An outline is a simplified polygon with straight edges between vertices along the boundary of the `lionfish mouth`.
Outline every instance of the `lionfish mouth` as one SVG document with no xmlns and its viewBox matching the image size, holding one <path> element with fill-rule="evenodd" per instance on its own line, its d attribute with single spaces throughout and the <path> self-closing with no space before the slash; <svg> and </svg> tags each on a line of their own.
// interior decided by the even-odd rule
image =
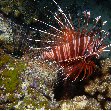
<svg viewBox="0 0 111 111">
<path fill-rule="evenodd" d="M 41 58 L 44 60 L 50 61 L 58 66 L 63 69 L 63 71 L 67 79 L 69 76 L 73 76 L 74 79 L 72 80 L 76 80 L 81 74 L 81 72 L 84 72 L 82 79 L 83 80 L 89 77 L 93 72 L 95 68 L 96 64 L 93 60 L 92 58 L 99 58 L 99 57 L 104 50 L 111 45 L 111 44 L 107 45 L 104 42 L 104 40 L 106 40 L 109 34 L 109 33 L 102 30 L 102 28 L 98 27 L 98 24 L 104 25 L 106 22 L 107 21 L 102 22 L 102 20 L 100 16 L 96 18 L 95 17 L 94 24 L 92 27 L 89 27 L 89 26 L 91 19 L 90 11 L 85 11 L 82 13 L 84 17 L 82 18 L 78 18 L 78 25 L 76 28 L 75 24 L 73 24 L 70 14 L 67 16 L 55 0 L 52 1 L 56 4 L 57 8 L 58 6 L 58 12 L 60 13 L 55 13 L 53 16 L 56 22 L 60 28 L 57 28 L 54 26 L 39 20 L 36 20 L 50 27 L 50 30 L 48 31 L 40 30 L 30 27 L 30 28 L 38 31 L 47 35 L 45 39 L 46 40 L 41 41 L 45 44 L 49 44 L 43 48 L 40 49 L 43 50 L 39 52 L 41 52 L 40 57 Z M 81 27 L 82 21 L 81 19 L 84 19 L 84 22 L 82 26 Z"/>
</svg>

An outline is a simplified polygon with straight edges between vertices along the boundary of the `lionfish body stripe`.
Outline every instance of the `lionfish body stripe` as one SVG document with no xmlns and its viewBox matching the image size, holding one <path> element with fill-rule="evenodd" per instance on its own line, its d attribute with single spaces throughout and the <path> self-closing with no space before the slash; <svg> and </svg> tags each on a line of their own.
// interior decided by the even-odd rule
<svg viewBox="0 0 111 111">
<path fill-rule="evenodd" d="M 56 62 L 56 59 L 59 63 L 59 60 L 63 62 L 64 61 L 68 60 L 69 59 L 73 59 L 71 58 L 75 59 L 81 56 L 84 56 L 85 55 L 85 51 L 88 50 L 89 54 L 90 52 L 93 53 L 94 51 L 95 46 L 97 46 L 95 42 L 94 44 L 92 39 L 88 39 L 88 38 L 87 36 L 83 36 L 83 38 L 80 34 L 80 36 L 74 32 L 73 36 L 72 33 L 70 36 L 70 33 L 68 34 L 69 36 L 65 37 L 67 36 L 63 36 L 61 37 L 65 40 L 62 41 L 62 45 L 61 42 L 59 45 L 59 39 L 58 41 L 58 45 L 54 46 L 52 46 L 52 49 L 48 52 L 51 53 L 50 56 L 50 58 L 55 60 Z M 47 58 L 48 54 L 44 50 L 44 59 Z M 68 40 L 65 39 L 68 38 Z M 91 44 L 92 42 L 92 46 Z M 51 56 L 52 55 L 54 56 Z"/>
<path fill-rule="evenodd" d="M 50 60 L 60 66 L 59 68 L 63 68 L 65 75 L 66 73 L 66 78 L 72 75 L 73 75 L 73 80 L 75 80 L 80 76 L 81 72 L 85 72 L 84 73 L 82 80 L 86 78 L 92 74 L 94 69 L 96 65 L 92 58 L 98 58 L 99 56 L 107 46 L 102 42 L 107 38 L 108 35 L 105 35 L 105 37 L 102 37 L 102 31 L 97 27 L 96 26 L 98 23 L 100 18 L 97 19 L 95 24 L 88 31 L 88 27 L 90 20 L 90 12 L 84 11 L 84 15 L 86 22 L 84 26 L 83 24 L 83 27 L 78 26 L 77 30 L 74 26 L 73 28 L 73 23 L 71 20 L 71 16 L 68 20 L 68 18 L 57 3 L 53 0 L 56 4 L 61 15 L 62 14 L 63 19 L 59 14 L 55 13 L 54 17 L 56 21 L 60 27 L 60 29 L 57 29 L 56 27 L 46 24 L 49 26 L 51 26 L 52 30 L 50 34 L 50 32 L 46 32 L 42 31 L 41 32 L 47 33 L 49 37 L 53 37 L 56 38 L 54 43 L 53 45 L 51 44 L 49 45 L 50 49 L 47 51 L 48 50 L 43 51 L 41 55 L 42 59 L 46 60 Z M 52 33 L 54 30 L 59 31 L 59 32 L 57 33 Z M 78 20 L 79 23 L 78 24 L 82 23 L 80 22 L 82 21 Z M 60 32 L 61 32 L 63 33 L 58 33 Z"/>
</svg>

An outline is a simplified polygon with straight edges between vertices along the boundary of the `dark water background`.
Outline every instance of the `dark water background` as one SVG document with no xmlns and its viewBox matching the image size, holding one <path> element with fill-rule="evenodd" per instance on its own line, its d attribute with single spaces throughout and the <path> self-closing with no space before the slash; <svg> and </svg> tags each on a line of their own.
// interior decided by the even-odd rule
<svg viewBox="0 0 111 111">
<path fill-rule="evenodd" d="M 4 14 L 6 16 L 3 16 L 7 18 L 12 20 L 10 21 L 14 22 L 11 24 L 13 29 L 13 33 L 15 30 L 15 25 L 12 24 L 15 23 L 21 26 L 23 26 L 26 31 L 26 33 L 23 32 L 24 34 L 29 35 L 29 31 L 32 30 L 29 28 L 30 26 L 35 28 L 43 30 L 47 30 L 49 28 L 45 26 L 47 25 L 33 22 L 27 24 L 26 21 L 27 19 L 31 19 L 31 17 L 35 14 L 39 20 L 41 20 L 56 27 L 57 27 L 57 25 L 55 21 L 53 16 L 56 11 L 58 14 L 58 9 L 57 5 L 52 1 L 54 0 L 31 0 L 33 1 L 28 0 L 24 0 L 23 5 L 24 6 L 17 7 L 14 5 L 12 5 L 12 12 L 8 14 L 9 15 Z M 95 19 L 93 18 L 100 16 L 101 16 L 102 20 L 103 21 L 107 21 L 107 23 L 101 28 L 107 31 L 111 32 L 111 0 L 55 0 L 62 9 L 66 15 L 70 13 L 72 18 L 73 22 L 77 21 L 77 14 L 80 13 L 80 14 L 84 11 L 86 10 L 91 12 L 91 18 Z M 33 36 L 33 39 L 41 39 L 40 33 L 36 31 L 30 36 Z M 15 18 L 14 13 L 15 9 L 23 10 L 20 12 L 22 13 L 20 16 L 16 17 Z M 104 52 L 102 55 L 103 58 L 108 57 L 110 57 L 110 52 Z M 40 47 L 40 43 L 35 44 L 33 40 L 29 45 L 33 45 L 35 47 Z M 109 44 L 111 40 L 111 34 L 109 34 L 109 36 L 107 40 L 104 42 L 107 44 Z M 2 13 L 3 14 L 3 10 L 2 12 L 1 7 L 0 5 L 0 13 Z M 14 1 L 12 0 L 12 4 Z M 23 38 L 22 36 L 22 38 L 21 41 Z M 51 10 L 51 14 L 50 12 Z M 26 41 L 25 39 L 24 41 Z M 111 49 L 110 47 L 109 49 Z M 50 18 L 52 19 L 49 19 Z M 23 37 L 23 34 L 22 35 Z"/>
</svg>

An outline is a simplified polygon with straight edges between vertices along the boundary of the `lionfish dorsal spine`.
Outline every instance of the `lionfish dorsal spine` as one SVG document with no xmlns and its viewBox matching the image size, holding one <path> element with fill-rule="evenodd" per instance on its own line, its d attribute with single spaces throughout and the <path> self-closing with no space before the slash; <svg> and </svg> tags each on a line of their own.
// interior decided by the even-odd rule
<svg viewBox="0 0 111 111">
<path fill-rule="evenodd" d="M 46 40 L 48 45 L 49 45 L 49 48 L 45 47 L 41 54 L 42 59 L 45 60 L 51 61 L 59 65 L 59 66 L 64 68 L 64 72 L 67 73 L 66 76 L 67 77 L 74 73 L 75 80 L 76 79 L 77 79 L 82 71 L 83 69 L 84 71 L 83 80 L 87 75 L 91 75 L 95 66 L 95 64 L 93 61 L 92 57 L 99 57 L 99 56 L 103 51 L 104 49 L 108 47 L 102 42 L 106 39 L 107 35 L 106 34 L 103 38 L 102 35 L 101 28 L 98 28 L 97 24 L 101 23 L 101 18 L 100 16 L 96 18 L 96 20 L 92 27 L 88 28 L 90 21 L 90 11 L 85 11 L 83 12 L 84 16 L 84 21 L 85 21 L 81 27 L 81 22 L 82 22 L 81 18 L 78 18 L 78 26 L 74 25 L 71 19 L 71 18 L 70 14 L 68 19 L 68 17 L 63 11 L 60 6 L 59 6 L 55 0 L 53 0 L 57 7 L 59 12 L 54 14 L 50 11 L 53 15 L 54 19 L 58 25 L 59 28 L 57 28 L 52 25 L 46 23 L 39 20 L 38 21 L 50 27 L 52 29 L 48 31 L 38 30 L 39 31 L 49 36 L 48 40 Z M 51 41 L 53 40 L 54 42 L 52 43 Z M 52 40 L 49 39 L 51 38 Z M 48 42 L 49 41 L 51 42 Z"/>
</svg>

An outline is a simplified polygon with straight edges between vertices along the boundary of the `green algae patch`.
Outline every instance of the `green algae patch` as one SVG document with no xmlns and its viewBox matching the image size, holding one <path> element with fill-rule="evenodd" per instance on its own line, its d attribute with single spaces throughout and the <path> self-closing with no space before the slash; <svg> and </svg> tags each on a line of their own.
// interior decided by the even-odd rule
<svg viewBox="0 0 111 111">
<path fill-rule="evenodd" d="M 10 62 L 12 63 L 9 63 L 7 68 L 4 69 L 1 75 L 2 75 L 3 78 L 4 76 L 4 81 L 3 79 L 2 84 L 4 84 L 5 90 L 7 92 L 12 92 L 17 89 L 18 85 L 19 85 L 20 81 L 19 77 L 22 72 L 25 68 L 26 67 L 24 62 L 20 61 L 17 62 L 17 63 L 13 61 Z"/>
<path fill-rule="evenodd" d="M 0 58 L 0 67 L 1 67 L 7 63 L 9 62 L 10 58 L 6 53 L 5 55 L 1 55 Z"/>
<path fill-rule="evenodd" d="M 0 93 L 4 99 L 1 99 L 1 109 L 13 109 L 14 107 L 18 102 L 21 96 L 22 98 L 23 94 L 21 94 L 22 90 L 21 92 L 21 88 L 22 80 L 20 78 L 22 73 L 25 69 L 27 67 L 26 65 L 26 61 L 25 61 L 21 59 L 16 59 L 13 57 L 10 56 L 12 55 L 7 54 L 3 51 L 4 50 L 0 48 L 0 87 L 1 85 Z M 19 95 L 20 97 L 17 96 Z M 5 106 L 3 105 L 6 104 Z"/>
<path fill-rule="evenodd" d="M 26 66 L 25 61 L 24 61 L 20 59 L 16 59 L 7 54 L 3 51 L 4 50 L 0 48 L 0 86 L 3 86 L 3 90 L 4 88 L 3 92 L 6 93 L 13 93 L 13 91 L 17 90 L 18 87 L 20 83 L 20 78 L 19 80 L 20 74 L 21 74 L 24 69 L 25 71 Z"/>
<path fill-rule="evenodd" d="M 24 96 L 26 97 L 21 101 L 21 104 L 15 106 L 15 108 L 18 110 L 20 110 L 33 109 L 31 110 L 35 109 L 33 110 L 37 109 L 35 110 L 40 109 L 46 109 L 47 106 L 48 108 L 48 103 L 49 103 L 47 99 L 39 92 L 35 91 L 33 91 L 29 93 L 28 91 L 28 96 Z"/>
</svg>

